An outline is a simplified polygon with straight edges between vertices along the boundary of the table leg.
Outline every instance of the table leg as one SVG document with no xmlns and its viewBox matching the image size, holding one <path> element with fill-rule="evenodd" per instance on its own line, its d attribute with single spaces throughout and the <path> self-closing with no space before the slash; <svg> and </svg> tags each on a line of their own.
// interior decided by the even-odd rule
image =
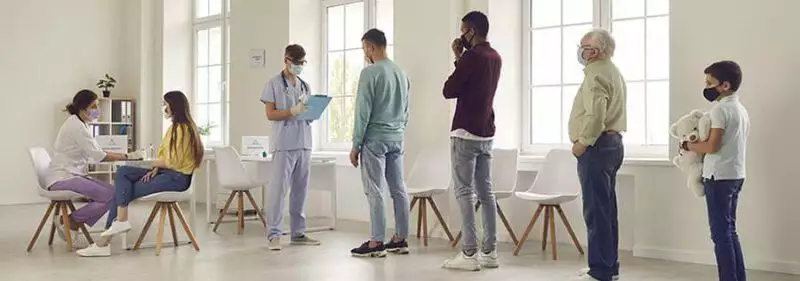
<svg viewBox="0 0 800 281">
<path fill-rule="evenodd" d="M 211 200 L 211 166 L 212 162 L 211 160 L 207 160 L 205 161 L 206 167 L 205 166 L 206 174 L 206 223 L 213 223 L 211 220 L 211 205 L 212 207 Z M 194 212 L 192 212 L 192 216 L 194 216 Z M 193 217 L 192 220 L 194 219 Z"/>
</svg>

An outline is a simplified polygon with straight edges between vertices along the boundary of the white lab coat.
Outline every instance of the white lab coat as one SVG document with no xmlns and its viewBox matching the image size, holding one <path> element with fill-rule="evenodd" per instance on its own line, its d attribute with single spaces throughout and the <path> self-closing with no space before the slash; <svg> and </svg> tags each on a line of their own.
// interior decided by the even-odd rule
<svg viewBox="0 0 800 281">
<path fill-rule="evenodd" d="M 71 115 L 62 125 L 57 136 L 50 166 L 48 170 L 47 181 L 48 188 L 58 181 L 64 180 L 79 176 L 87 176 L 88 164 L 95 164 L 100 162 L 106 157 L 106 153 L 101 149 L 99 145 L 93 137 L 87 124 L 83 123 L 77 115 Z"/>
</svg>

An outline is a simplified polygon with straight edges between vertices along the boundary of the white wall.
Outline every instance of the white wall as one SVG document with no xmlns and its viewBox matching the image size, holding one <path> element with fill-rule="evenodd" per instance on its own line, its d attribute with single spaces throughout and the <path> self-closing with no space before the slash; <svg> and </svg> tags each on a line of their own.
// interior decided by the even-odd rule
<svg viewBox="0 0 800 281">
<path fill-rule="evenodd" d="M 0 104 L 0 117 L 3 121 L 3 130 L 14 135 L 3 139 L 0 148 L 3 158 L 0 175 L 4 180 L 4 195 L 0 200 L 0 204 L 42 202 L 35 189 L 37 185 L 26 149 L 31 146 L 42 146 L 51 150 L 58 129 L 67 115 L 61 111 L 77 91 L 84 88 L 96 90 L 94 83 L 107 72 L 119 78 L 129 77 L 129 69 L 124 65 L 125 49 L 125 0 L 78 0 L 70 1 L 48 0 L 29 0 L 24 1 L 7 1 L 0 10 L 0 34 L 4 34 L 0 49 L 0 84 L 5 88 L 0 93 L 5 101 Z M 137 97 L 136 83 L 125 79 L 118 79 L 119 83 L 112 95 Z"/>
</svg>

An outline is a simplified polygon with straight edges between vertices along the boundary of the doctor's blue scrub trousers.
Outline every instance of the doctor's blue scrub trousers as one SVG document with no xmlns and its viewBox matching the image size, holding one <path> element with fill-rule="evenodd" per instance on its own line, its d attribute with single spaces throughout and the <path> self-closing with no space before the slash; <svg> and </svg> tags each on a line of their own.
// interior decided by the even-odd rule
<svg viewBox="0 0 800 281">
<path fill-rule="evenodd" d="M 278 237 L 283 234 L 282 227 L 284 218 L 283 213 L 286 194 L 289 190 L 289 196 L 290 230 L 292 236 L 299 236 L 305 233 L 306 227 L 306 220 L 304 212 L 304 207 L 309 181 L 311 150 L 305 149 L 294 149 L 296 150 L 275 151 L 272 160 L 273 175 L 270 182 L 267 199 L 267 207 L 268 239 Z"/>
<path fill-rule="evenodd" d="M 616 193 L 615 189 L 617 172 L 621 166 L 624 155 L 624 149 L 621 135 L 617 133 L 603 133 L 597 140 L 593 146 L 588 147 L 585 153 L 578 157 L 578 174 L 582 188 L 584 217 L 588 234 L 588 257 L 589 275 L 601 281 L 611 281 L 613 276 L 619 274 L 618 247 L 619 238 Z"/>
</svg>

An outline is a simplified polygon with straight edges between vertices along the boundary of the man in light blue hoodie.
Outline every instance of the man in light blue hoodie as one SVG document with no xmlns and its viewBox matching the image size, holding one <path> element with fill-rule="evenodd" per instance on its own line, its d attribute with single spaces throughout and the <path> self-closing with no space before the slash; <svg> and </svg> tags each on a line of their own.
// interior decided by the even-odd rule
<svg viewBox="0 0 800 281">
<path fill-rule="evenodd" d="M 362 36 L 362 46 L 367 62 L 371 64 L 361 71 L 357 95 L 353 143 L 350 159 L 353 166 L 357 167 L 361 165 L 362 180 L 366 195 L 370 205 L 371 231 L 372 235 L 370 240 L 351 250 L 351 255 L 359 257 L 384 257 L 387 251 L 402 254 L 408 254 L 408 245 L 406 241 L 409 227 L 409 203 L 405 185 L 403 181 L 403 140 L 408 118 L 408 100 L 409 82 L 404 72 L 387 57 L 386 49 L 387 43 L 384 33 L 377 29 L 371 29 Z M 385 244 L 386 221 L 383 195 L 384 191 L 383 182 L 387 183 L 390 194 L 393 200 L 396 234 Z"/>
</svg>

